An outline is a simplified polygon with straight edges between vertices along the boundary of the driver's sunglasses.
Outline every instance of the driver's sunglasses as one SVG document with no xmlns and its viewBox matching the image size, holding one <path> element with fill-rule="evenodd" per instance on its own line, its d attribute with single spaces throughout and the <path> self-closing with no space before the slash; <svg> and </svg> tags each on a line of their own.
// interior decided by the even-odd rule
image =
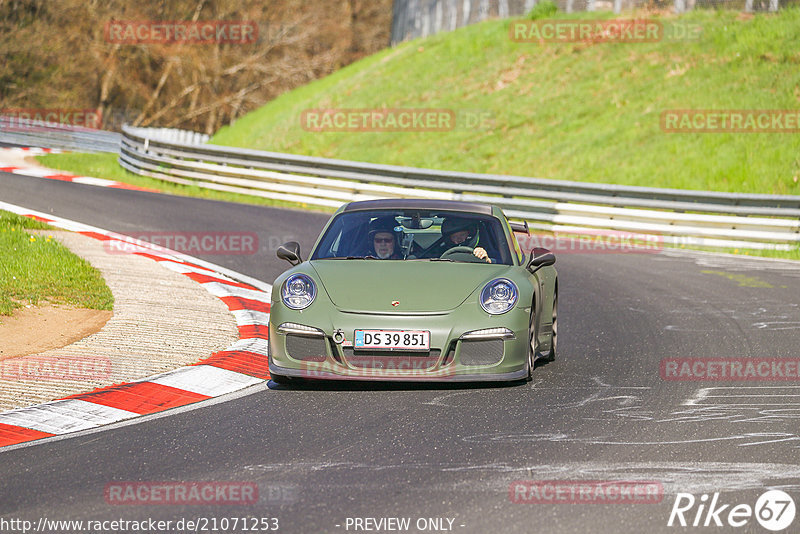
<svg viewBox="0 0 800 534">
<path fill-rule="evenodd" d="M 373 239 L 375 243 L 381 243 L 388 244 L 393 242 L 393 238 L 377 238 L 377 237 Z"/>
</svg>

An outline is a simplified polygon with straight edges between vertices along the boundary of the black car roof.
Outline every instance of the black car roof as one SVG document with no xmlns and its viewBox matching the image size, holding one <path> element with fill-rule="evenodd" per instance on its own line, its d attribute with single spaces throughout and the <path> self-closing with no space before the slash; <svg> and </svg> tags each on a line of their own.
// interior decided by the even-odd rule
<svg viewBox="0 0 800 534">
<path fill-rule="evenodd" d="M 386 199 L 362 201 L 351 202 L 344 207 L 343 212 L 367 210 L 390 209 L 410 209 L 433 210 L 456 211 L 475 213 L 479 214 L 492 215 L 492 206 L 488 204 L 446 200 L 416 199 L 411 199 L 399 198 L 397 199 Z"/>
</svg>

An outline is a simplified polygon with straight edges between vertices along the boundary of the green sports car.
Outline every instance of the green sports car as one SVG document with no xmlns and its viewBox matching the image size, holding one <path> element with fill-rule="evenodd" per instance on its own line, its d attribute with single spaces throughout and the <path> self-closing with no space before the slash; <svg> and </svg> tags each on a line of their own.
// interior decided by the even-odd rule
<svg viewBox="0 0 800 534">
<path fill-rule="evenodd" d="M 554 359 L 557 345 L 557 276 L 552 252 L 536 247 L 526 258 L 513 232 L 527 230 L 527 226 L 510 224 L 499 207 L 476 203 L 411 199 L 388 199 L 350 203 L 340 207 L 328 222 L 314 246 L 308 260 L 303 261 L 296 241 L 281 245 L 277 255 L 294 266 L 277 278 L 273 287 L 269 325 L 269 368 L 272 380 L 279 383 L 295 378 L 413 381 L 509 381 L 529 378 L 537 358 Z"/>
</svg>

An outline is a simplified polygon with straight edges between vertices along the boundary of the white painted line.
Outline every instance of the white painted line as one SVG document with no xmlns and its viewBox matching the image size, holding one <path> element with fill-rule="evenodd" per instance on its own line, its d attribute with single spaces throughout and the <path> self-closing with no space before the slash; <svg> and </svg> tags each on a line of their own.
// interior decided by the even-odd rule
<svg viewBox="0 0 800 534">
<path fill-rule="evenodd" d="M 83 430 L 139 416 L 139 414 L 132 412 L 76 399 L 68 399 L 8 412 L 0 415 L 0 423 L 14 425 L 54 434 L 63 434 L 79 430 Z"/>
<path fill-rule="evenodd" d="M 2 150 L 14 153 L 19 153 L 31 155 L 38 155 L 50 153 L 57 154 L 64 152 L 60 149 L 47 149 L 39 147 L 3 147 Z"/>
<path fill-rule="evenodd" d="M 184 269 L 190 269 L 193 271 L 183 271 L 186 272 L 195 272 L 201 274 L 220 274 L 208 268 L 197 266 L 187 265 L 183 260 L 167 255 L 160 254 L 150 251 L 149 254 L 157 256 L 162 259 L 156 260 L 169 269 L 172 264 L 175 264 Z"/>
<path fill-rule="evenodd" d="M 226 394 L 256 384 L 263 382 L 263 380 L 239 373 L 207 365 L 200 365 L 196 366 L 185 367 L 148 381 L 212 397 Z"/>
<path fill-rule="evenodd" d="M 236 281 L 220 273 L 218 273 L 202 267 L 196 267 L 182 263 L 177 263 L 174 260 L 170 261 L 166 261 L 160 262 L 164 267 L 181 274 L 194 273 L 208 275 L 212 275 L 217 278 L 234 282 Z"/>
<path fill-rule="evenodd" d="M 231 312 L 234 316 L 238 326 L 253 325 L 263 325 L 265 326 L 269 324 L 269 320 L 270 314 L 264 312 L 252 310 L 236 310 Z"/>
<path fill-rule="evenodd" d="M 153 254 L 155 251 L 151 250 L 149 247 L 127 241 L 116 239 L 106 240 L 104 244 L 105 250 L 110 254 L 131 254 L 140 252 Z"/>
<path fill-rule="evenodd" d="M 72 179 L 72 183 L 79 183 L 89 185 L 100 186 L 104 186 L 117 185 L 119 182 L 99 178 L 79 176 L 77 176 Z"/>
<path fill-rule="evenodd" d="M 261 354 L 266 356 L 268 353 L 268 342 L 266 339 L 258 338 L 251 338 L 247 339 L 243 339 L 239 340 L 226 349 L 226 351 L 246 351 Z"/>
<path fill-rule="evenodd" d="M 35 167 L 22 167 L 12 171 L 15 174 L 38 177 L 43 177 L 58 174 L 51 169 L 46 169 Z"/>
<path fill-rule="evenodd" d="M 270 304 L 270 294 L 263 291 L 256 291 L 217 282 L 209 282 L 201 284 L 213 295 L 219 297 L 233 296 L 245 298 L 258 301 L 263 303 Z"/>
<path fill-rule="evenodd" d="M 122 254 L 131 253 L 146 253 L 158 257 L 160 262 L 167 262 L 183 264 L 185 260 L 180 258 L 172 251 L 163 247 L 129 237 L 111 233 L 107 234 L 115 239 L 107 240 L 107 246 L 110 253 L 118 253 Z M 194 269 L 203 269 L 203 271 L 195 271 L 205 273 L 209 272 L 216 273 L 211 269 L 198 267 Z"/>
<path fill-rule="evenodd" d="M 66 221 L 54 219 L 50 224 L 58 228 L 70 231 L 77 232 L 90 232 L 94 230 L 86 225 L 79 223 L 70 221 Z M 45 218 L 53 219 L 52 215 L 48 217 L 45 214 Z"/>
</svg>

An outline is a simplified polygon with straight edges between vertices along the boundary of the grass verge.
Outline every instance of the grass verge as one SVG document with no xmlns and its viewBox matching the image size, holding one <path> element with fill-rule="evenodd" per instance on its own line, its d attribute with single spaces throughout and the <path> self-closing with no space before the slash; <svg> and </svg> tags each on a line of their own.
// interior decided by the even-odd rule
<svg viewBox="0 0 800 534">
<path fill-rule="evenodd" d="M 42 301 L 100 310 L 112 310 L 114 299 L 99 271 L 49 236 L 33 234 L 25 231 L 30 229 L 48 230 L 53 228 L 36 220 L 0 210 L 0 297 L 0 315 L 10 315 L 25 303 L 37 305 Z"/>
<path fill-rule="evenodd" d="M 720 252 L 739 255 L 763 257 L 767 258 L 786 259 L 800 261 L 800 246 L 796 246 L 792 250 L 786 251 L 764 250 L 731 249 L 714 249 L 715 252 Z"/>
</svg>

